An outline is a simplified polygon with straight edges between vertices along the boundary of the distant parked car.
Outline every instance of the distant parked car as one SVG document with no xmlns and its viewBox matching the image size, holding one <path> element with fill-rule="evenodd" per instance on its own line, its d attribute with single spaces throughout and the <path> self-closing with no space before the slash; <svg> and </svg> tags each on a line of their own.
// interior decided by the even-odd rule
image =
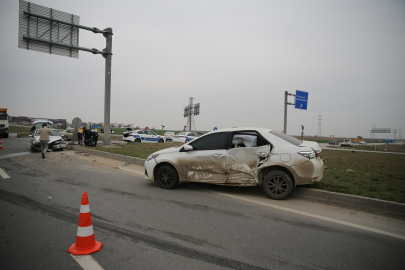
<svg viewBox="0 0 405 270">
<path fill-rule="evenodd" d="M 167 141 L 169 141 L 164 137 L 166 136 L 162 136 L 158 135 L 152 131 L 148 130 L 127 130 L 129 131 L 123 133 L 123 135 L 122 140 L 125 141 L 138 143 L 143 142 L 154 142 L 163 143 Z"/>
<path fill-rule="evenodd" d="M 358 144 L 361 145 L 366 145 L 366 142 L 364 141 L 359 141 Z"/>
<path fill-rule="evenodd" d="M 174 132 L 165 132 L 164 137 L 165 135 L 166 140 L 169 141 L 173 142 L 173 141 L 175 134 Z"/>
<path fill-rule="evenodd" d="M 338 145 L 343 146 L 352 147 L 353 145 L 352 141 L 349 139 L 345 139 Z"/>
<path fill-rule="evenodd" d="M 184 142 L 186 143 L 195 139 L 196 138 L 200 137 L 200 135 L 194 132 L 181 132 L 183 133 L 178 133 L 174 138 L 174 142 Z"/>
<path fill-rule="evenodd" d="M 338 145 L 338 142 L 335 140 L 330 140 L 329 143 L 329 145 Z"/>
<path fill-rule="evenodd" d="M 73 140 L 73 136 L 74 130 L 73 128 L 68 128 L 68 129 L 60 131 L 59 132 L 59 133 L 62 137 L 64 141 Z"/>
</svg>

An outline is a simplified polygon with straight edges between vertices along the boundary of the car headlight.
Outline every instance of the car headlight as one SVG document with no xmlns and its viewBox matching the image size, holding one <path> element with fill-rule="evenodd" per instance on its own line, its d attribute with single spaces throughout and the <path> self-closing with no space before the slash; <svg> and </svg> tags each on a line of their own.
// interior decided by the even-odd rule
<svg viewBox="0 0 405 270">
<path fill-rule="evenodd" d="M 158 154 L 152 154 L 147 158 L 147 162 L 148 161 L 157 157 L 158 156 L 160 155 Z"/>
</svg>

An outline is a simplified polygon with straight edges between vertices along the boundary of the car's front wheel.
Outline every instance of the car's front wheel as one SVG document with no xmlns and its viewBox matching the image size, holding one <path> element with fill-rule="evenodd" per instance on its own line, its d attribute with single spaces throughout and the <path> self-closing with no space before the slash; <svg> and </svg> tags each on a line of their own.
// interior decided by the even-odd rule
<svg viewBox="0 0 405 270">
<path fill-rule="evenodd" d="M 280 171 L 271 171 L 273 172 L 268 173 L 264 179 L 263 182 L 263 188 L 266 193 L 269 197 L 273 199 L 280 200 L 288 198 L 291 194 L 294 188 L 293 183 L 293 182 L 289 176 L 284 172 Z"/>
<path fill-rule="evenodd" d="M 172 166 L 168 165 L 164 165 L 160 167 L 159 167 L 156 172 L 156 180 L 159 186 L 164 189 L 172 189 L 176 187 L 178 185 L 179 181 L 177 172 Z"/>
<path fill-rule="evenodd" d="M 63 139 L 64 141 L 68 141 L 68 137 L 66 136 L 64 136 Z"/>
<path fill-rule="evenodd" d="M 191 140 L 188 139 L 186 139 L 185 142 L 187 143 Z"/>
<path fill-rule="evenodd" d="M 164 143 L 164 140 L 163 139 L 159 139 L 158 142 L 159 143 Z"/>
</svg>

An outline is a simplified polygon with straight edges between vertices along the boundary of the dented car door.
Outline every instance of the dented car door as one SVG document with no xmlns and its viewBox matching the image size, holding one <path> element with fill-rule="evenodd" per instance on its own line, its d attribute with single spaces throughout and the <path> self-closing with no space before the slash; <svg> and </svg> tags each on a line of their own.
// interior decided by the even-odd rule
<svg viewBox="0 0 405 270">
<path fill-rule="evenodd" d="M 192 141 L 188 144 L 193 147 L 193 151 L 182 152 L 178 161 L 177 165 L 181 181 L 220 183 L 225 183 L 226 179 L 225 170 L 225 163 L 227 143 L 229 133 L 226 132 L 222 133 L 217 133 L 205 136 Z"/>
<path fill-rule="evenodd" d="M 198 182 L 225 183 L 226 178 L 225 173 L 225 160 L 226 150 L 214 150 L 200 151 L 196 150 L 196 151 L 185 152 L 181 153 L 178 163 L 180 165 L 178 170 L 180 177 L 183 181 Z"/>
<path fill-rule="evenodd" d="M 258 166 L 260 165 L 259 162 L 266 159 L 269 155 L 270 151 L 270 145 L 263 145 L 265 146 L 254 147 L 250 147 L 232 148 L 227 151 L 226 158 L 226 172 L 227 176 L 226 183 L 229 184 L 254 184 Z"/>
</svg>

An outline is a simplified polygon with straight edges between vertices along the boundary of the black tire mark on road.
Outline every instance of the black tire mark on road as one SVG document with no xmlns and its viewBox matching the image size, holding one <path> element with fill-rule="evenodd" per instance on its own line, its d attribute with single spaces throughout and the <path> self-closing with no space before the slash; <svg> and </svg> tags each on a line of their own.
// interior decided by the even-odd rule
<svg viewBox="0 0 405 270">
<path fill-rule="evenodd" d="M 256 266 L 239 261 L 201 251 L 174 243 L 125 229 L 95 220 L 93 222 L 94 230 L 103 232 L 109 234 L 113 234 L 119 237 L 127 237 L 136 243 L 143 243 L 147 246 L 178 255 L 224 267 L 232 269 L 238 269 L 242 270 L 249 269 L 253 270 L 266 269 L 261 267 Z M 0 189 L 0 200 L 37 212 L 74 224 L 78 224 L 78 215 L 73 214 L 35 201 L 23 195 L 13 193 L 6 191 Z M 286 262 L 279 261 L 278 263 L 286 264 Z"/>
</svg>

